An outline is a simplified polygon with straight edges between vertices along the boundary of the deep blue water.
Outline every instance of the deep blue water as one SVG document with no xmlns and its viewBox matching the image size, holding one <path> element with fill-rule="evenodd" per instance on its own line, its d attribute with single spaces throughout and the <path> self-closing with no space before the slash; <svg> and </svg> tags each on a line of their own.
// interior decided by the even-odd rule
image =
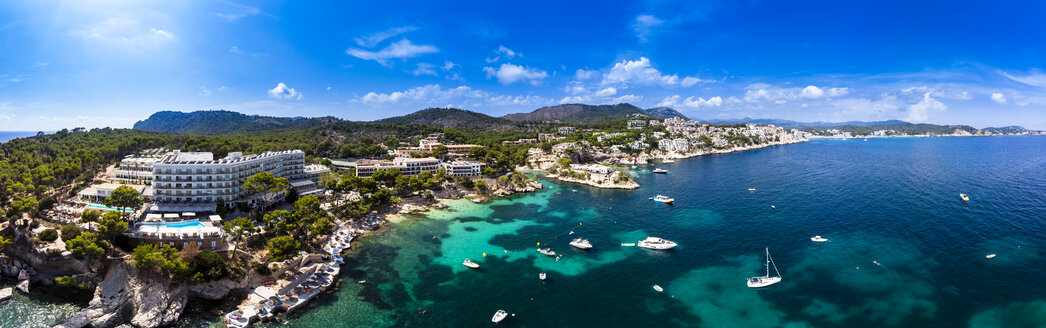
<svg viewBox="0 0 1046 328">
<path fill-rule="evenodd" d="M 659 166 L 671 171 L 666 175 L 649 174 L 650 167 L 638 167 L 640 190 L 602 190 L 579 185 L 546 182 L 546 190 L 480 205 L 456 200 L 449 209 L 389 224 L 388 232 L 363 238 L 349 256 L 340 289 L 310 304 L 306 311 L 284 317 L 268 326 L 313 327 L 489 327 L 492 314 L 500 308 L 517 315 L 501 325 L 512 327 L 1012 327 L 1046 327 L 1046 286 L 1037 279 L 1045 272 L 1046 220 L 1046 137 L 914 138 L 823 140 L 744 152 L 700 157 Z M 768 247 L 783 277 L 782 283 L 760 290 L 746 288 L 745 278 L 763 274 L 763 249 Z M 623 246 L 649 235 L 661 237 L 680 243 L 674 251 L 658 252 Z M 194 327 L 216 322 L 206 307 L 195 307 L 181 326 Z M 574 236 L 589 238 L 595 247 L 591 252 L 573 250 L 567 243 Z M 564 255 L 560 262 L 534 252 L 538 242 Z M 667 206 L 647 200 L 656 194 L 673 196 L 677 204 Z M 483 266 L 474 272 L 460 264 L 467 257 Z M 816 234 L 832 240 L 821 244 L 809 241 Z M 547 282 L 538 281 L 538 272 L 548 272 Z M 968 193 L 971 202 L 960 201 L 958 193 Z M 652 290 L 654 283 L 665 288 L 664 294 Z"/>
<path fill-rule="evenodd" d="M 0 143 L 6 142 L 13 139 L 17 138 L 34 136 L 39 132 L 35 131 L 0 131 Z"/>
</svg>

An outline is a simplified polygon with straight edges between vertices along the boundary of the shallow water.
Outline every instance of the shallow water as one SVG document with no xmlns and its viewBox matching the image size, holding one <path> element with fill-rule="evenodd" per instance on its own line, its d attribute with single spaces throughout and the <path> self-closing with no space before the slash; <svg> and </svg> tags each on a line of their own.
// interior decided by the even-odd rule
<svg viewBox="0 0 1046 328">
<path fill-rule="evenodd" d="M 968 138 L 903 138 L 859 140 L 823 140 L 738 153 L 699 157 L 665 165 L 668 175 L 640 174 L 637 180 L 643 187 L 635 191 L 601 190 L 580 185 L 545 182 L 546 190 L 480 205 L 465 201 L 451 202 L 450 208 L 391 224 L 384 235 L 363 237 L 348 257 L 341 288 L 311 304 L 307 311 L 285 317 L 266 326 L 315 327 L 489 327 L 492 314 L 500 308 L 517 315 L 504 324 L 515 327 L 614 327 L 651 325 L 678 327 L 1046 327 L 1046 285 L 1034 282 L 1046 269 L 1043 252 L 1046 242 L 1046 137 L 972 137 Z M 763 249 L 769 247 L 784 282 L 761 290 L 746 288 L 745 278 L 764 274 Z M 621 246 L 651 235 L 679 242 L 673 251 L 661 252 Z M 566 244 L 578 236 L 588 238 L 596 248 L 579 252 Z M 199 326 L 218 318 L 198 311 L 182 326 Z M 677 203 L 670 207 L 647 199 L 658 193 L 673 196 Z M 536 252 L 538 243 L 563 255 L 559 261 Z M 477 271 L 460 264 L 467 257 L 483 266 Z M 812 235 L 823 235 L 831 242 L 811 243 Z M 970 194 L 970 203 L 960 201 L 959 192 Z M 654 283 L 666 288 L 663 294 L 652 290 Z M 537 278 L 541 271 L 549 273 L 546 283 Z"/>
</svg>

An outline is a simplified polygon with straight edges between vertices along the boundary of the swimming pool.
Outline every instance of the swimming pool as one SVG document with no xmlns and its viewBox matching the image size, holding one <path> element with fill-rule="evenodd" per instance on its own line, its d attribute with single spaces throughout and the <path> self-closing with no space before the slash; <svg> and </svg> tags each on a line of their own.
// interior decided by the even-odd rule
<svg viewBox="0 0 1046 328">
<path fill-rule="evenodd" d="M 121 209 L 109 207 L 103 205 L 97 204 L 89 204 L 85 207 L 91 208 L 109 210 L 116 211 L 133 212 L 133 209 Z"/>
<path fill-rule="evenodd" d="M 138 224 L 139 230 L 164 233 L 175 233 L 190 232 L 216 230 L 212 227 L 210 227 L 201 222 L 197 219 L 173 222 L 146 222 Z"/>
</svg>

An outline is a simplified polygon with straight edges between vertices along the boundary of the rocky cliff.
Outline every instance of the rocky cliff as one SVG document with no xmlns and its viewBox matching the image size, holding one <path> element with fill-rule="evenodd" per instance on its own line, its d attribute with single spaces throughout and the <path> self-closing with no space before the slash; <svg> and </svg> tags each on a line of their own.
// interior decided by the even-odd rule
<svg viewBox="0 0 1046 328">
<path fill-rule="evenodd" d="M 142 271 L 127 262 L 117 262 L 110 266 L 103 280 L 97 286 L 94 297 L 82 312 L 73 316 L 62 327 L 81 327 L 89 325 L 97 328 L 114 327 L 127 322 L 136 327 L 155 327 L 171 325 L 179 319 L 188 299 L 188 288 L 184 285 L 173 285 L 168 277 L 162 273 Z"/>
</svg>

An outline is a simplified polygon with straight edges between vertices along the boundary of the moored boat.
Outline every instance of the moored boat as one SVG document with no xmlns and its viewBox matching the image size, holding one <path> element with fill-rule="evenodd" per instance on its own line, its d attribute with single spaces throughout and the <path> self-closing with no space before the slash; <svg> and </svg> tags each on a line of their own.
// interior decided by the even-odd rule
<svg viewBox="0 0 1046 328">
<path fill-rule="evenodd" d="M 826 242 L 829 240 L 820 236 L 821 235 L 817 235 L 813 237 L 811 237 L 811 241 L 818 242 Z"/>
<path fill-rule="evenodd" d="M 538 251 L 539 253 L 550 256 L 556 256 L 556 253 L 549 248 L 539 248 Z"/>
<path fill-rule="evenodd" d="M 478 269 L 480 265 L 474 262 L 470 260 L 472 259 L 466 259 L 463 263 L 463 265 L 469 268 L 474 269 Z"/>
<path fill-rule="evenodd" d="M 775 264 L 770 256 L 767 247 L 766 252 L 766 275 L 759 277 L 753 277 L 748 279 L 747 283 L 748 287 L 753 288 L 758 288 L 765 287 L 781 282 L 782 278 Z M 772 264 L 776 272 L 777 276 L 769 276 L 769 269 Z"/>
<path fill-rule="evenodd" d="M 539 274 L 539 279 L 543 281 L 546 280 L 546 273 L 543 272 Z"/>
<path fill-rule="evenodd" d="M 959 195 L 961 199 L 965 202 L 969 202 L 970 199 L 967 194 L 963 193 L 960 193 Z"/>
<path fill-rule="evenodd" d="M 569 244 L 574 247 L 580 249 L 586 249 L 584 250 L 590 249 L 593 247 L 587 239 L 577 238 L 572 241 Z"/>
<path fill-rule="evenodd" d="M 508 317 L 508 313 L 506 311 L 502 310 L 499 309 L 494 315 L 492 319 L 493 324 L 494 323 L 499 323 Z"/>
<path fill-rule="evenodd" d="M 667 174 L 668 172 L 668 171 L 664 169 L 657 168 L 653 170 L 652 173 L 659 174 Z"/>
<path fill-rule="evenodd" d="M 648 249 L 657 250 L 665 250 L 673 248 L 677 246 L 675 242 L 656 237 L 649 237 L 649 236 L 645 239 L 637 242 L 637 246 Z"/>
<path fill-rule="evenodd" d="M 674 203 L 674 198 L 662 195 L 657 195 L 654 197 L 650 199 L 656 201 L 654 202 L 659 202 L 669 204 Z"/>
<path fill-rule="evenodd" d="M 660 286 L 655 284 L 654 286 L 653 284 L 653 289 L 658 292 L 663 292 L 663 288 Z"/>
<path fill-rule="evenodd" d="M 986 255 L 986 258 L 989 259 L 996 257 L 996 254 L 992 253 L 994 254 L 990 254 Z"/>
</svg>

